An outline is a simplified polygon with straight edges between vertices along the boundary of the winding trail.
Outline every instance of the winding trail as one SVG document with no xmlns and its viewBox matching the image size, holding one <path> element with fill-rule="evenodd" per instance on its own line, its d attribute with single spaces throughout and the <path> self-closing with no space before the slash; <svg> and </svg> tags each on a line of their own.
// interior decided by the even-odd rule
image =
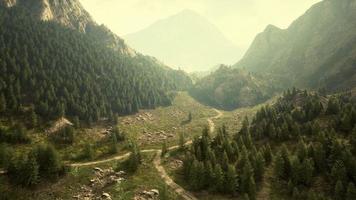
<svg viewBox="0 0 356 200">
<path fill-rule="evenodd" d="M 161 150 L 157 149 L 147 149 L 145 150 L 141 150 L 142 153 L 151 153 L 155 152 L 156 154 L 153 164 L 166 184 L 184 199 L 187 200 L 199 200 L 195 197 L 189 192 L 177 184 L 171 179 L 162 165 L 161 154 Z M 120 155 L 110 158 L 96 161 L 77 163 L 72 163 L 68 164 L 68 166 L 73 167 L 77 167 L 90 166 L 104 163 L 119 160 L 121 160 L 129 157 L 131 153 L 125 153 L 127 154 Z M 213 120 L 220 118 L 223 114 L 222 112 L 216 109 L 212 109 L 218 114 L 216 116 L 208 118 L 207 120 L 210 132 L 214 132 L 215 128 L 215 124 Z M 177 146 L 172 146 L 168 148 L 169 151 L 174 150 L 179 148 L 179 145 L 175 145 Z M 192 140 L 190 140 L 185 143 L 185 145 L 189 145 L 192 144 Z"/>
</svg>

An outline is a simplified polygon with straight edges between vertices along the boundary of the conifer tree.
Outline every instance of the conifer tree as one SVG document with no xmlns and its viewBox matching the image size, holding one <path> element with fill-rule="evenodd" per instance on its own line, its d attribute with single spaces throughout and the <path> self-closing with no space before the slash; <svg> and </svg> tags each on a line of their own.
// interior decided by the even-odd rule
<svg viewBox="0 0 356 200">
<path fill-rule="evenodd" d="M 356 155 L 356 126 L 355 126 L 350 136 L 350 140 L 349 140 L 350 142 L 351 150 L 354 155 Z"/>
<path fill-rule="evenodd" d="M 261 181 L 264 173 L 265 161 L 261 153 L 259 152 L 258 151 L 255 161 L 255 170 L 254 168 L 255 180 L 257 181 Z"/>
<path fill-rule="evenodd" d="M 250 177 L 248 181 L 248 186 L 247 191 L 249 195 L 249 197 L 251 200 L 255 200 L 256 198 L 256 186 L 255 181 L 253 177 Z"/>
<path fill-rule="evenodd" d="M 246 162 L 241 173 L 240 180 L 240 192 L 242 193 L 246 193 L 251 194 L 249 193 L 250 181 L 251 183 L 250 179 L 254 177 L 254 174 L 253 169 L 249 161 Z M 250 197 L 252 200 L 251 196 Z"/>
<path fill-rule="evenodd" d="M 214 170 L 214 178 L 213 176 L 214 182 L 213 180 L 214 185 L 213 190 L 217 192 L 221 192 L 223 188 L 224 179 L 224 175 L 220 165 L 218 164 L 216 164 Z"/>
<path fill-rule="evenodd" d="M 30 153 L 26 162 L 25 166 L 23 170 L 24 170 L 26 182 L 25 185 L 28 186 L 36 185 L 39 181 L 39 167 L 37 163 L 36 158 L 34 154 L 35 153 Z"/>
<path fill-rule="evenodd" d="M 346 196 L 346 200 L 352 200 L 356 199 L 356 188 L 354 184 L 354 183 L 351 182 L 348 184 Z"/>
<path fill-rule="evenodd" d="M 225 179 L 224 184 L 225 192 L 230 194 L 234 194 L 234 193 L 236 189 L 237 184 L 236 173 L 235 168 L 231 165 L 229 165 L 228 168 Z"/>
<path fill-rule="evenodd" d="M 0 113 L 4 113 L 5 112 L 7 107 L 6 108 L 7 104 L 6 106 L 6 100 L 4 94 L 1 93 L 0 96 Z"/>
<path fill-rule="evenodd" d="M 343 181 L 338 180 L 336 183 L 334 192 L 334 196 L 335 200 L 343 200 L 344 194 L 345 193 L 344 188 L 342 182 Z"/>
<path fill-rule="evenodd" d="M 37 126 L 38 122 L 38 118 L 37 114 L 36 114 L 34 109 L 32 109 L 31 112 L 30 117 L 31 127 L 33 128 Z"/>
<path fill-rule="evenodd" d="M 89 159 L 90 160 L 94 158 L 94 151 L 92 145 L 90 143 L 86 143 L 84 147 L 83 152 L 82 154 L 83 158 Z"/>
<path fill-rule="evenodd" d="M 117 146 L 118 140 L 116 135 L 113 131 L 111 134 L 112 145 L 111 143 L 110 153 L 114 154 L 118 152 L 118 148 Z"/>
</svg>

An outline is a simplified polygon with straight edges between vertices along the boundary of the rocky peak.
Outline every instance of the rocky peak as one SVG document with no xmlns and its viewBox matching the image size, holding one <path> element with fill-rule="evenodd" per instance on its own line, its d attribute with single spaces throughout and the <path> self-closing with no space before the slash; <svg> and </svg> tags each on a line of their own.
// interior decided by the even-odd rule
<svg viewBox="0 0 356 200">
<path fill-rule="evenodd" d="M 122 54 L 125 54 L 129 56 L 135 56 L 136 52 L 125 44 L 124 40 L 123 40 L 103 25 L 99 26 L 92 18 L 88 12 L 84 9 L 79 0 L 0 0 L 0 5 L 4 6 L 8 8 L 15 6 L 20 6 L 30 11 L 34 17 L 44 21 L 54 21 L 66 27 L 74 29 L 80 32 L 88 34 L 96 39 L 101 41 L 108 47 Z"/>
<path fill-rule="evenodd" d="M 78 0 L 0 0 L 1 4 L 7 7 L 20 6 L 24 8 L 29 10 L 34 16 L 44 21 L 55 21 L 63 25 L 68 27 L 73 28 L 81 32 L 86 32 L 87 25 L 95 25 L 95 23 L 92 19 L 88 12 L 84 9 Z"/>
</svg>

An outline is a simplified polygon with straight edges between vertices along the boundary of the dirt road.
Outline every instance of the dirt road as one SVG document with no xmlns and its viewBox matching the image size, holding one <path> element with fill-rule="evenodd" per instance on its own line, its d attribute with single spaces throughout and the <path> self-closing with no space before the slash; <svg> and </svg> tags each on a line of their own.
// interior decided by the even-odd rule
<svg viewBox="0 0 356 200">
<path fill-rule="evenodd" d="M 170 187 L 185 200 L 197 200 L 197 198 L 180 186 L 173 181 L 168 175 L 164 168 L 161 164 L 161 150 L 155 149 L 146 149 L 148 150 L 143 150 L 140 152 L 145 153 L 155 152 L 156 154 L 153 164 L 166 184 Z M 102 160 L 89 162 L 68 164 L 68 166 L 75 167 L 90 166 L 100 164 L 117 160 L 121 160 L 129 157 L 130 153 L 127 153 L 123 155 L 120 155 L 110 158 Z M 215 116 L 207 119 L 208 124 L 210 132 L 214 132 L 215 128 L 215 124 L 213 120 L 220 118 L 223 114 L 222 112 L 216 109 L 212 109 L 218 114 Z M 179 148 L 179 145 L 175 145 L 177 146 L 172 146 L 168 148 L 169 151 L 174 150 Z M 192 142 L 192 140 L 185 142 L 185 145 L 190 145 Z"/>
</svg>

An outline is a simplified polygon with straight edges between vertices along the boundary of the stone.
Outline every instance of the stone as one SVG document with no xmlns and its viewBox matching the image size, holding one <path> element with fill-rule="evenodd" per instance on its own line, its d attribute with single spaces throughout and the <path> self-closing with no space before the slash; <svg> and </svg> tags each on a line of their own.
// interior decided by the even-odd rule
<svg viewBox="0 0 356 200">
<path fill-rule="evenodd" d="M 151 192 L 156 196 L 160 195 L 159 194 L 159 190 L 155 189 L 152 189 Z"/>
<path fill-rule="evenodd" d="M 102 173 L 104 172 L 101 168 L 97 167 L 95 167 L 94 170 Z"/>
<path fill-rule="evenodd" d="M 111 199 L 111 195 L 107 193 L 103 192 L 102 195 L 103 198 L 108 200 Z"/>
</svg>

